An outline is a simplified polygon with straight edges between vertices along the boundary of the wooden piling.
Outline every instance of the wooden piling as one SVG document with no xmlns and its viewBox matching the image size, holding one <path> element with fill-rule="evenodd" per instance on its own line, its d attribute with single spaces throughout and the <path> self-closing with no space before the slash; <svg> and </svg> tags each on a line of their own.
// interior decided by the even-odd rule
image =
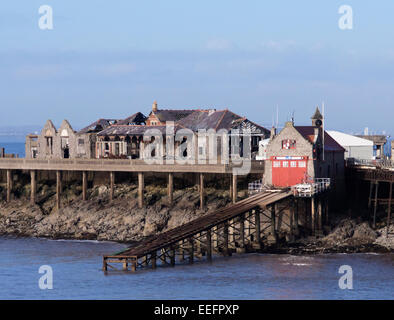
<svg viewBox="0 0 394 320">
<path fill-rule="evenodd" d="M 206 234 L 206 244 L 207 260 L 210 261 L 212 260 L 212 243 L 211 230 L 209 229 Z"/>
<path fill-rule="evenodd" d="M 390 225 L 391 221 L 391 212 L 392 196 L 393 184 L 394 183 L 390 182 L 389 196 L 388 201 L 388 208 L 387 221 L 386 234 L 386 238 L 388 238 Z"/>
<path fill-rule="evenodd" d="M 141 172 L 139 172 L 138 175 L 138 207 L 141 208 L 143 207 L 144 197 L 144 174 Z"/>
<path fill-rule="evenodd" d="M 260 212 L 259 210 L 255 210 L 254 216 L 255 224 L 255 241 L 258 247 L 258 249 L 261 249 L 261 233 L 260 216 Z"/>
<path fill-rule="evenodd" d="M 371 208 L 372 196 L 373 189 L 374 183 L 373 181 L 370 181 L 369 197 L 368 198 L 368 209 L 370 209 Z"/>
<path fill-rule="evenodd" d="M 189 238 L 188 240 L 189 244 L 189 264 L 193 264 L 194 262 L 194 243 L 193 238 Z"/>
<path fill-rule="evenodd" d="M 228 222 L 226 221 L 223 226 L 223 254 L 227 256 L 228 254 L 229 256 L 229 231 Z"/>
<path fill-rule="evenodd" d="M 321 232 L 323 223 L 322 218 L 322 201 L 321 197 L 318 197 L 317 202 L 318 200 L 318 211 L 317 216 L 318 214 L 317 220 L 317 224 L 319 232 L 320 230 Z"/>
<path fill-rule="evenodd" d="M 377 181 L 374 183 L 376 184 L 375 191 L 374 205 L 373 220 L 373 228 L 376 228 L 376 217 L 378 198 L 378 194 L 379 182 Z"/>
<path fill-rule="evenodd" d="M 239 241 L 241 242 L 239 244 L 242 252 L 243 251 L 245 250 L 245 216 L 243 215 L 242 214 L 239 218 L 239 225 L 240 237 Z"/>
<path fill-rule="evenodd" d="M 205 205 L 204 202 L 204 174 L 202 173 L 200 173 L 200 191 L 199 189 L 200 193 L 200 209 L 203 210 Z"/>
<path fill-rule="evenodd" d="M 8 169 L 7 171 L 6 169 L 6 176 L 7 180 L 6 184 L 7 188 L 6 201 L 9 202 L 11 201 L 12 189 L 13 188 L 12 183 L 12 171 Z"/>
<path fill-rule="evenodd" d="M 86 201 L 87 199 L 87 173 L 86 171 L 82 171 L 82 197 L 83 201 Z"/>
<path fill-rule="evenodd" d="M 311 227 L 312 235 L 315 235 L 316 227 L 316 213 L 315 202 L 315 198 L 313 195 L 311 198 Z"/>
<path fill-rule="evenodd" d="M 238 193 L 237 188 L 237 175 L 233 174 L 232 177 L 232 202 L 235 203 L 237 202 L 237 197 Z"/>
<path fill-rule="evenodd" d="M 110 201 L 113 201 L 114 197 L 114 192 L 115 178 L 115 174 L 112 170 L 110 173 Z"/>
<path fill-rule="evenodd" d="M 151 253 L 151 261 L 152 269 L 156 269 L 157 265 L 156 256 L 157 256 L 156 251 L 155 251 Z"/>
<path fill-rule="evenodd" d="M 30 200 L 31 204 L 35 204 L 36 202 L 36 185 L 37 187 L 36 180 L 36 171 L 34 170 L 30 170 L 31 184 L 31 191 Z"/>
<path fill-rule="evenodd" d="M 61 207 L 61 171 L 57 170 L 56 173 L 56 207 L 58 211 Z"/>
<path fill-rule="evenodd" d="M 276 225 L 276 204 L 273 204 L 271 207 L 271 233 L 274 238 L 275 243 L 277 242 Z"/>
<path fill-rule="evenodd" d="M 172 206 L 173 204 L 173 173 L 169 173 L 168 176 L 168 193 L 169 205 Z"/>
<path fill-rule="evenodd" d="M 299 234 L 299 226 L 298 228 L 299 222 L 299 203 L 298 199 L 295 199 L 294 203 L 293 201 L 294 209 L 294 232 L 297 237 Z"/>
</svg>

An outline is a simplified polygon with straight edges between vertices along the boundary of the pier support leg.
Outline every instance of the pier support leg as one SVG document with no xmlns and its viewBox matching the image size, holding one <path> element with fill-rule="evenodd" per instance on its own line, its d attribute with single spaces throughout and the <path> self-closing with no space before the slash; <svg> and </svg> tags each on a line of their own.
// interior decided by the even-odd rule
<svg viewBox="0 0 394 320">
<path fill-rule="evenodd" d="M 143 207 L 144 197 L 144 174 L 141 172 L 139 172 L 138 175 L 138 207 L 141 208 Z"/>
<path fill-rule="evenodd" d="M 107 262 L 105 257 L 103 257 L 103 271 L 105 271 L 106 273 L 107 269 Z"/>
<path fill-rule="evenodd" d="M 30 170 L 31 184 L 31 191 L 30 200 L 31 204 L 35 204 L 36 202 L 36 171 L 34 170 Z"/>
<path fill-rule="evenodd" d="M 233 173 L 232 180 L 232 188 L 233 192 L 232 195 L 232 199 L 233 203 L 236 203 L 237 201 L 237 193 L 238 195 L 237 186 L 237 175 L 234 175 Z"/>
<path fill-rule="evenodd" d="M 373 189 L 373 185 L 374 185 L 373 181 L 370 181 L 370 187 L 368 201 L 368 209 L 372 208 L 371 207 L 372 195 Z"/>
<path fill-rule="evenodd" d="M 212 260 L 212 243 L 211 230 L 207 230 L 206 239 L 207 245 L 206 243 L 207 256 L 207 260 L 210 261 Z"/>
<path fill-rule="evenodd" d="M 229 189 L 229 193 L 231 201 L 232 201 L 233 197 L 233 186 L 232 179 L 232 175 L 230 175 L 230 181 L 229 185 L 230 185 Z"/>
<path fill-rule="evenodd" d="M 87 173 L 88 172 L 84 171 L 82 173 L 82 197 L 83 201 L 86 201 L 87 199 Z"/>
<path fill-rule="evenodd" d="M 316 214 L 315 201 L 315 197 L 312 196 L 311 199 L 311 227 L 312 235 L 315 235 L 316 227 Z"/>
<path fill-rule="evenodd" d="M 393 184 L 394 183 L 390 182 L 389 197 L 388 202 L 388 206 L 387 223 L 386 234 L 386 238 L 388 238 L 389 231 L 391 220 L 391 213 L 392 195 Z"/>
<path fill-rule="evenodd" d="M 113 201 L 114 197 L 114 193 L 115 177 L 115 173 L 111 171 L 110 174 L 110 201 Z"/>
<path fill-rule="evenodd" d="M 128 269 L 128 264 L 127 259 L 124 259 L 123 262 L 123 271 L 127 271 Z"/>
<path fill-rule="evenodd" d="M 132 262 L 131 266 L 131 270 L 132 272 L 136 272 L 137 267 L 138 259 L 137 260 Z"/>
<path fill-rule="evenodd" d="M 11 201 L 12 187 L 12 171 L 10 170 L 6 170 L 7 182 L 6 181 L 7 188 L 6 201 L 9 202 Z"/>
<path fill-rule="evenodd" d="M 276 226 L 276 204 L 273 204 L 271 207 L 271 235 L 272 233 L 274 243 L 278 242 L 277 241 Z"/>
<path fill-rule="evenodd" d="M 229 228 L 227 220 L 224 224 L 223 229 L 223 241 L 224 239 L 223 248 L 223 255 L 227 256 L 230 255 L 229 248 Z"/>
<path fill-rule="evenodd" d="M 193 238 L 189 238 L 188 243 L 189 241 L 189 263 L 192 264 L 194 263 L 194 243 Z"/>
<path fill-rule="evenodd" d="M 375 191 L 374 205 L 373 220 L 373 228 L 376 228 L 376 217 L 378 198 L 378 194 L 379 182 L 377 181 L 374 183 L 376 184 Z"/>
<path fill-rule="evenodd" d="M 175 248 L 172 246 L 171 245 L 170 252 L 170 260 L 171 266 L 175 266 L 176 255 Z"/>
<path fill-rule="evenodd" d="M 325 223 L 328 227 L 329 223 L 329 198 L 327 195 L 325 198 L 324 204 L 325 208 L 324 212 L 325 210 Z"/>
<path fill-rule="evenodd" d="M 56 207 L 58 211 L 61 207 L 61 171 L 57 170 L 56 173 Z"/>
<path fill-rule="evenodd" d="M 180 261 L 184 261 L 185 259 L 185 251 L 184 249 L 185 241 L 183 240 L 180 241 L 179 252 L 180 257 L 179 259 Z"/>
<path fill-rule="evenodd" d="M 239 222 L 240 240 L 239 238 L 240 244 L 240 251 L 241 253 L 245 252 L 245 216 L 243 215 L 242 214 L 239 218 Z"/>
<path fill-rule="evenodd" d="M 299 220 L 299 215 L 298 217 L 299 211 L 299 202 L 297 198 L 293 203 L 294 207 L 294 233 L 296 237 L 299 236 L 299 226 L 298 228 Z"/>
<path fill-rule="evenodd" d="M 261 249 L 261 233 L 260 216 L 260 211 L 258 210 L 256 210 L 254 214 L 255 226 L 255 240 L 257 247 L 257 249 Z"/>
<path fill-rule="evenodd" d="M 205 205 L 204 202 L 204 174 L 202 173 L 200 173 L 200 209 L 203 210 Z"/>
<path fill-rule="evenodd" d="M 169 173 L 168 176 L 168 191 L 169 205 L 172 206 L 173 204 L 173 173 Z"/>
<path fill-rule="evenodd" d="M 157 251 L 151 253 L 151 259 L 152 269 L 156 269 L 157 265 L 156 256 L 157 255 L 156 252 Z"/>
<path fill-rule="evenodd" d="M 318 202 L 318 217 L 317 221 L 318 229 L 319 233 L 322 229 L 322 223 L 323 225 L 322 218 L 322 200 L 320 196 L 317 200 Z"/>
</svg>

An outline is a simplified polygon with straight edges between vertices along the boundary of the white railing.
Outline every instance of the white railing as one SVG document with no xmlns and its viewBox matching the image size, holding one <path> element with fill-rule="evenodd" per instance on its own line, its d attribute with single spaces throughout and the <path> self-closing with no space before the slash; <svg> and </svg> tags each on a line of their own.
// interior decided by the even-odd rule
<svg viewBox="0 0 394 320">
<path fill-rule="evenodd" d="M 382 168 L 394 168 L 394 161 L 392 160 L 386 159 L 382 159 L 370 160 L 364 159 L 348 158 L 346 162 L 347 162 L 347 165 L 352 166 L 370 166 Z"/>
<path fill-rule="evenodd" d="M 294 196 L 301 197 L 311 197 L 316 194 L 323 192 L 329 189 L 331 184 L 331 179 L 329 178 L 317 178 L 312 181 L 308 183 L 304 183 L 298 184 L 292 187 L 293 192 Z"/>
<path fill-rule="evenodd" d="M 264 190 L 263 186 L 263 180 L 261 179 L 252 182 L 248 184 L 248 191 L 249 195 L 250 195 L 261 192 Z"/>
</svg>

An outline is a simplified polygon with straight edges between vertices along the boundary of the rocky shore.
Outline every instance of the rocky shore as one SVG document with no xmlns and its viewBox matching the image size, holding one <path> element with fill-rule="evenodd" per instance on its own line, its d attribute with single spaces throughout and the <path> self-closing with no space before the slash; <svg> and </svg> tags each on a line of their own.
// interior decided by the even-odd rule
<svg viewBox="0 0 394 320">
<path fill-rule="evenodd" d="M 29 190 L 19 190 L 19 197 L 8 203 L 0 200 L 0 235 L 14 235 L 19 236 L 73 239 L 106 240 L 128 243 L 133 243 L 151 235 L 166 231 L 190 221 L 211 211 L 227 205 L 231 202 L 228 190 L 217 190 L 213 188 L 206 188 L 206 208 L 203 212 L 199 208 L 199 192 L 195 186 L 174 191 L 174 207 L 168 207 L 167 188 L 159 186 L 147 186 L 145 195 L 146 207 L 139 210 L 137 203 L 137 185 L 117 185 L 115 192 L 115 199 L 110 203 L 107 186 L 97 186 L 90 190 L 89 201 L 80 201 L 80 186 L 71 184 L 62 194 L 62 207 L 59 211 L 55 207 L 55 188 L 42 184 L 39 189 L 39 203 L 35 205 L 30 205 L 27 197 Z M 275 245 L 264 245 L 263 252 L 301 254 L 341 252 L 347 253 L 354 252 L 394 252 L 394 228 L 392 224 L 389 238 L 385 237 L 386 229 L 382 221 L 381 229 L 373 230 L 367 222 L 336 215 L 327 234 L 318 238 L 314 237 L 302 237 L 295 241 L 286 241 L 286 235 L 280 235 L 279 243 Z M 247 196 L 246 191 L 241 191 L 238 195 L 242 198 Z M 5 190 L 0 190 L 0 194 Z"/>
</svg>

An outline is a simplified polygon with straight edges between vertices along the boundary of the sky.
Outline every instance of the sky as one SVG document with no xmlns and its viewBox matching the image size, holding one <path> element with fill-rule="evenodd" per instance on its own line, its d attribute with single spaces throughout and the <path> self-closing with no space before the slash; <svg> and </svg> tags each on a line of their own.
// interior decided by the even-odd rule
<svg viewBox="0 0 394 320">
<path fill-rule="evenodd" d="M 100 118 L 124 118 L 138 111 L 149 114 L 153 100 L 157 100 L 159 108 L 204 108 L 229 109 L 269 128 L 275 122 L 278 109 L 280 127 L 294 115 L 296 125 L 308 124 L 317 105 L 325 104 L 326 128 L 352 133 L 362 133 L 367 126 L 370 133 L 394 135 L 394 19 L 394 1 L 340 0 L 315 1 L 311 0 L 285 1 L 237 0 L 191 1 L 179 0 L 112 1 L 90 0 L 7 0 L 0 3 L 0 128 L 15 126 L 42 126 L 50 118 L 58 127 L 64 118 L 77 130 Z M 53 10 L 53 30 L 40 30 L 38 23 L 41 16 L 38 11 L 41 5 L 49 5 Z M 353 12 L 353 30 L 339 29 L 338 22 L 342 15 L 337 12 L 342 5 L 351 5 Z"/>
</svg>

